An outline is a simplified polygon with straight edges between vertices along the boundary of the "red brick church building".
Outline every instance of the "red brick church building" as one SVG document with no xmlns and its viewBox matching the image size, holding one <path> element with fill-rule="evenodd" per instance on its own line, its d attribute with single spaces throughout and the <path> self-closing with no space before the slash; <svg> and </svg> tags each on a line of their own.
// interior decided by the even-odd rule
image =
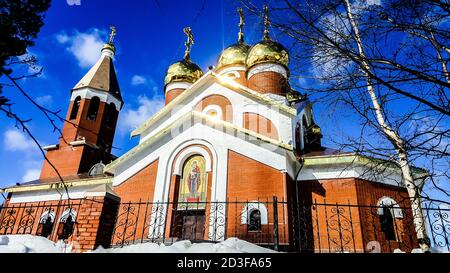
<svg viewBox="0 0 450 273">
<path fill-rule="evenodd" d="M 74 87 L 67 97 L 70 103 L 59 144 L 46 147 L 48 161 L 44 161 L 39 180 L 19 184 L 0 190 L 8 195 L 0 215 L 0 234 L 34 234 L 57 240 L 77 241 L 81 251 L 91 250 L 100 245 L 107 247 L 121 242 L 134 243 L 159 240 L 221 241 L 234 236 L 263 245 L 272 243 L 276 234 L 277 247 L 284 251 L 293 248 L 319 252 L 366 251 L 371 242 L 378 242 L 384 252 L 388 244 L 400 249 L 406 241 L 415 247 L 416 237 L 408 235 L 413 227 L 405 221 L 410 214 L 409 203 L 399 169 L 384 167 L 384 173 L 372 174 L 379 161 L 356 154 L 329 149 L 321 145 L 322 131 L 314 119 L 312 105 L 308 98 L 290 87 L 289 54 L 285 47 L 271 38 L 267 19 L 261 42 L 249 46 L 244 40 L 242 19 L 237 42 L 222 52 L 215 67 L 205 72 L 189 57 L 194 38 L 189 27 L 185 29 L 187 37 L 185 57 L 169 67 L 164 82 L 166 106 L 130 133 L 141 140 L 138 145 L 118 158 L 111 154 L 118 117 L 124 103 L 113 63 L 115 49 L 112 38 L 103 48 L 100 59 Z M 364 236 L 370 228 L 375 237 Z M 343 218 L 350 219 L 344 226 Z"/>
</svg>

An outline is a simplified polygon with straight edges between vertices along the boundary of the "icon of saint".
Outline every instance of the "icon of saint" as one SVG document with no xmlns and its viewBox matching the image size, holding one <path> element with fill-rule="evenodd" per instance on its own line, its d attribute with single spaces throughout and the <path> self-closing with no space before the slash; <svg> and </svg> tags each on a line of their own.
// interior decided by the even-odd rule
<svg viewBox="0 0 450 273">
<path fill-rule="evenodd" d="M 189 190 L 192 195 L 195 196 L 200 187 L 201 179 L 201 171 L 197 161 L 193 161 L 191 166 L 191 170 L 188 175 L 187 181 Z"/>
</svg>

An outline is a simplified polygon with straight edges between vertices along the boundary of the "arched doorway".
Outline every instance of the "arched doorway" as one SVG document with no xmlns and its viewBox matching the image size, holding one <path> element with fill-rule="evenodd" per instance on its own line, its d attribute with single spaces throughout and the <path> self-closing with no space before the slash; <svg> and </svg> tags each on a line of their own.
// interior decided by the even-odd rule
<svg viewBox="0 0 450 273">
<path fill-rule="evenodd" d="M 184 162 L 181 176 L 177 180 L 176 184 L 171 232 L 171 236 L 183 240 L 200 241 L 204 239 L 205 235 L 207 196 L 207 187 L 208 179 L 206 171 L 206 163 L 205 158 L 201 155 L 192 155 Z"/>
</svg>

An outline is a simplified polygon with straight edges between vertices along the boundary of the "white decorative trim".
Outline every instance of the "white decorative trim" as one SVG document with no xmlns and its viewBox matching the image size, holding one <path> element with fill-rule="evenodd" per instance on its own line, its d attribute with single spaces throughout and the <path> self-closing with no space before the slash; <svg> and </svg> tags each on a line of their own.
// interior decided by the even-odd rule
<svg viewBox="0 0 450 273">
<path fill-rule="evenodd" d="M 111 58 L 113 59 L 115 54 L 114 53 L 111 49 L 105 48 L 103 48 L 101 52 L 103 54 L 100 56 L 104 57 L 106 56 Z"/>
<path fill-rule="evenodd" d="M 122 102 L 112 95 L 106 92 L 97 90 L 90 88 L 80 88 L 82 89 L 73 90 L 71 97 L 71 101 L 75 101 L 75 99 L 79 96 L 83 99 L 91 99 L 96 96 L 100 99 L 100 101 L 108 104 L 113 103 L 116 105 L 116 109 L 121 109 L 122 107 Z"/>
<path fill-rule="evenodd" d="M 199 80 L 150 118 L 143 123 L 131 133 L 131 137 L 142 135 L 141 140 L 159 131 L 156 127 L 162 124 L 170 123 L 172 119 L 176 119 L 190 108 L 194 109 L 198 102 L 203 98 L 209 95 L 213 95 L 220 92 L 232 102 L 232 105 L 237 105 L 236 103 L 247 106 L 251 104 L 257 105 L 258 103 L 262 107 L 276 111 L 280 113 L 287 118 L 291 118 L 297 115 L 296 109 L 274 100 L 256 91 L 250 89 L 232 80 L 228 79 L 213 72 L 209 71 Z M 235 98 L 239 101 L 235 102 L 231 97 Z M 239 122 L 235 124 L 241 124 Z"/>
<path fill-rule="evenodd" d="M 53 210 L 51 209 L 42 213 L 39 219 L 39 223 L 45 223 L 46 220 L 48 216 L 50 216 L 52 224 L 53 222 L 54 224 L 56 216 Z"/>
<path fill-rule="evenodd" d="M 239 72 L 235 71 L 231 71 L 227 73 L 222 76 L 229 78 L 230 79 L 236 79 L 241 77 Z"/>
<path fill-rule="evenodd" d="M 202 113 L 205 114 L 209 116 L 208 112 L 212 110 L 216 111 L 217 115 L 215 118 L 222 119 L 223 119 L 223 115 L 222 108 L 220 106 L 216 105 L 209 105 L 203 109 Z M 211 117 L 213 117 L 212 115 Z"/>
<path fill-rule="evenodd" d="M 176 89 L 185 89 L 189 88 L 192 84 L 187 82 L 172 82 L 174 83 L 170 83 L 166 86 L 165 91 L 166 95 L 169 91 Z"/>
<path fill-rule="evenodd" d="M 259 202 L 255 201 L 253 201 L 245 205 L 242 210 L 241 217 L 241 224 L 249 224 L 248 222 L 250 217 L 250 213 L 254 210 L 259 210 L 261 215 L 261 224 L 263 225 L 268 224 L 268 211 L 264 203 Z"/>
<path fill-rule="evenodd" d="M 390 207 L 391 213 L 394 218 L 403 218 L 403 213 L 400 207 L 396 201 L 389 197 L 385 196 L 381 198 L 380 198 L 377 203 L 378 208 L 377 213 L 379 215 L 384 215 L 383 205 L 386 206 Z"/>
<path fill-rule="evenodd" d="M 391 171 L 386 170 L 383 172 L 374 172 L 370 167 L 364 166 L 352 166 L 350 162 L 350 164 L 337 164 L 325 166 L 306 166 L 302 169 L 297 178 L 297 181 L 320 180 L 331 180 L 349 178 L 358 178 L 379 183 L 400 187 L 404 187 L 404 185 L 401 174 Z"/>
<path fill-rule="evenodd" d="M 64 221 L 67 220 L 63 218 L 68 218 L 69 215 L 72 215 L 72 220 L 75 221 L 77 215 L 76 210 L 72 208 L 69 208 L 65 210 L 62 214 L 60 218 L 60 222 L 64 220 Z"/>
<path fill-rule="evenodd" d="M 211 172 L 212 168 L 212 161 L 208 151 L 198 146 L 193 146 L 187 148 L 183 151 L 180 153 L 175 162 L 174 170 L 173 175 L 175 175 L 182 176 L 183 166 L 186 160 L 193 155 L 198 154 L 204 157 L 205 161 L 205 168 L 206 172 Z"/>
<path fill-rule="evenodd" d="M 11 197 L 10 202 L 11 204 L 20 203 L 26 203 L 39 202 L 52 201 L 67 200 L 68 198 L 66 191 L 63 189 L 51 189 L 49 190 L 43 190 L 20 192 L 14 192 Z M 81 187 L 68 188 L 69 195 L 71 200 L 78 199 L 82 199 L 88 196 L 104 196 L 107 194 L 104 192 L 95 192 L 97 193 L 90 192 L 98 186 L 98 185 L 92 185 Z"/>
<path fill-rule="evenodd" d="M 248 71 L 248 75 L 247 78 L 249 79 L 254 75 L 263 72 L 274 72 L 278 73 L 282 75 L 286 78 L 289 76 L 287 76 L 288 74 L 286 68 L 281 65 L 273 63 L 264 63 L 262 64 L 258 64 L 254 66 Z"/>
<path fill-rule="evenodd" d="M 227 74 L 231 72 L 235 72 L 239 74 L 237 71 L 246 71 L 246 67 L 244 66 L 233 66 L 225 68 L 218 73 L 219 75 L 223 75 Z M 240 78 L 240 75 L 239 76 Z"/>
<path fill-rule="evenodd" d="M 169 198 L 169 193 L 172 174 L 172 168 L 173 164 L 177 164 L 175 167 L 185 161 L 179 161 L 177 159 L 184 158 L 189 154 L 190 146 L 195 145 L 202 145 L 209 149 L 212 154 L 212 162 L 209 164 L 212 168 L 211 202 L 225 202 L 226 200 L 227 185 L 226 180 L 227 168 L 226 163 L 228 159 L 226 150 L 221 150 L 217 151 L 210 142 L 198 139 L 193 139 L 182 142 L 168 154 L 160 155 L 157 175 L 157 179 L 155 185 L 155 190 L 153 198 L 154 202 L 166 202 Z M 151 222 L 165 223 L 167 206 L 162 205 L 160 210 L 161 212 L 158 219 L 152 216 Z M 210 230 L 217 230 L 219 235 L 223 233 L 225 227 L 217 225 L 213 218 L 210 221 L 209 226 Z M 149 231 L 149 236 L 161 237 L 164 232 L 164 225 L 160 225 L 157 229 Z M 183 149 L 187 149 L 185 154 L 185 156 L 180 156 L 176 157 Z M 191 152 L 195 151 L 203 153 L 207 152 L 204 148 L 203 151 L 197 150 L 192 147 Z M 208 152 L 204 160 L 211 159 Z M 224 240 L 224 236 L 219 238 L 211 238 L 217 240 Z M 213 209 L 214 203 L 211 204 L 211 209 Z M 219 165 L 224 167 L 219 168 L 217 166 Z M 223 210 L 219 213 L 225 213 Z M 203 149 L 197 146 L 195 147 Z"/>
</svg>

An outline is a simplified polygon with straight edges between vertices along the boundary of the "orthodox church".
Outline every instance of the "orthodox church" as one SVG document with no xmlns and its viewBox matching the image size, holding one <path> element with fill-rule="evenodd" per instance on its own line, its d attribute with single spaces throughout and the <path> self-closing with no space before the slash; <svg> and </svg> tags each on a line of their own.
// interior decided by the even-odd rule
<svg viewBox="0 0 450 273">
<path fill-rule="evenodd" d="M 136 225 L 133 235 L 140 238 L 168 238 L 189 239 L 193 236 L 208 241 L 219 241 L 239 235 L 242 230 L 257 237 L 264 243 L 263 229 L 272 234 L 274 229 L 287 231 L 277 238 L 281 245 L 300 244 L 294 242 L 302 233 L 291 209 L 283 204 L 337 203 L 359 205 L 378 205 L 382 203 L 391 205 L 394 209 L 377 211 L 378 217 L 389 216 L 390 221 L 400 224 L 406 212 L 399 207 L 409 206 L 404 198 L 406 194 L 399 171 L 393 168 L 383 176 L 370 176 L 370 170 L 377 164 L 375 159 L 322 147 L 322 130 L 314 120 L 313 107 L 307 96 L 292 89 L 289 83 L 289 50 L 270 37 L 268 12 L 266 8 L 262 41 L 252 45 L 245 43 L 243 31 L 244 23 L 242 12 L 237 42 L 224 50 L 218 58 L 217 65 L 204 72 L 189 56 L 195 39 L 190 28 L 184 28 L 187 39 L 184 57 L 169 67 L 164 81 L 165 107 L 132 131 L 130 136 L 139 138 L 138 145 L 118 158 L 111 153 L 118 117 L 123 106 L 122 92 L 114 68 L 115 48 L 114 44 L 115 28 L 102 50 L 100 59 L 74 87 L 67 98 L 70 102 L 59 143 L 45 147 L 47 159 L 44 163 L 39 180 L 19 184 L 0 190 L 8 196 L 0 215 L 0 234 L 36 234 L 56 240 L 61 239 L 77 241 L 81 251 L 90 250 L 100 245 L 110 246 L 119 225 L 123 204 L 148 204 L 137 211 L 127 211 L 139 215 L 149 215 L 143 224 Z M 320 217 L 306 223 L 315 231 L 311 241 L 327 244 L 325 228 L 327 219 Z M 359 217 L 359 226 L 354 232 L 354 247 L 364 250 L 367 241 L 361 234 L 363 214 L 355 210 L 352 217 Z M 399 241 L 398 235 L 386 234 L 384 240 Z M 273 211 L 277 210 L 276 220 Z M 324 224 L 319 228 L 314 225 Z"/>
</svg>

